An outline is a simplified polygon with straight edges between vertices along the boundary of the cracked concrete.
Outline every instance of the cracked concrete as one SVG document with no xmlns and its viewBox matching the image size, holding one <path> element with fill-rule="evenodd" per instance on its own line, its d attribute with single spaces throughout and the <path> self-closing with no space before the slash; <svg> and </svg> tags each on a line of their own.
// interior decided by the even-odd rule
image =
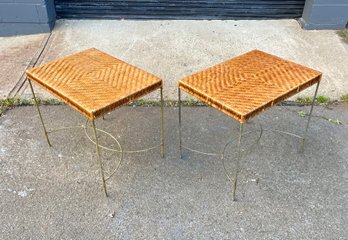
<svg viewBox="0 0 348 240">
<path fill-rule="evenodd" d="M 126 154 L 120 169 L 108 182 L 109 198 L 105 198 L 102 189 L 94 145 L 89 142 L 80 128 L 50 134 L 53 147 L 49 148 L 46 143 L 35 107 L 17 107 L 7 112 L 0 120 L 0 239 L 191 239 L 311 239 L 344 240 L 348 234 L 348 197 L 347 144 L 348 128 L 333 124 L 319 117 L 313 117 L 304 154 L 297 153 L 300 143 L 298 139 L 271 132 L 265 132 L 259 145 L 251 145 L 257 137 L 256 131 L 242 138 L 244 152 L 241 164 L 236 203 L 231 200 L 231 184 L 224 175 L 221 162 L 218 157 L 184 152 L 184 159 L 180 159 L 178 149 L 177 108 L 165 108 L 166 157 L 162 160 L 159 149 L 139 154 Z M 97 126 L 114 134 L 126 150 L 155 145 L 160 141 L 159 116 L 160 107 L 123 107 L 106 116 L 106 120 L 97 120 Z M 207 152 L 219 151 L 229 137 L 236 137 L 238 130 L 238 124 L 225 115 L 209 107 L 183 107 L 183 145 Z M 259 122 L 266 128 L 273 128 L 302 134 L 307 119 L 298 116 L 297 111 L 308 111 L 309 107 L 275 107 L 245 124 L 246 131 L 257 130 Z M 42 112 L 48 128 L 52 129 L 64 126 L 80 126 L 86 119 L 67 106 L 42 106 Z M 332 108 L 316 107 L 313 114 L 348 122 L 348 106 L 342 104 Z M 231 174 L 235 171 L 235 144 L 231 144 L 227 150 L 226 167 Z M 117 156 L 103 150 L 102 154 L 107 168 L 113 168 L 117 162 Z M 101 143 L 111 147 L 115 147 L 111 139 L 101 134 Z"/>
<path fill-rule="evenodd" d="M 339 99 L 341 95 L 348 93 L 348 45 L 343 42 L 334 30 L 308 31 L 302 30 L 296 20 L 232 21 L 146 21 L 92 20 L 58 20 L 51 39 L 40 63 L 42 63 L 77 52 L 86 48 L 95 47 L 121 59 L 159 76 L 164 80 L 164 99 L 176 100 L 177 96 L 177 81 L 183 77 L 256 48 L 322 71 L 324 75 L 319 94 L 328 96 L 333 99 Z M 1 87 L 3 92 L 9 91 L 9 87 L 21 69 L 10 64 L 3 68 L 3 72 L 10 72 L 15 68 L 11 81 L 7 78 L 3 81 L 9 84 Z M 14 38 L 0 38 L 0 42 L 13 42 L 14 46 L 19 46 L 24 43 Z M 315 89 L 311 88 L 301 93 L 301 95 L 312 95 Z M 148 99 L 158 99 L 158 94 L 153 94 L 146 97 Z M 44 91 L 38 90 L 40 95 L 44 97 L 50 97 Z M 10 53 L 14 58 L 18 57 L 18 53 Z M 28 90 L 23 97 L 31 96 Z M 7 51 L 5 46 L 1 51 Z M 34 37 L 28 36 L 29 39 Z"/>
<path fill-rule="evenodd" d="M 38 34 L 36 35 L 21 36 L 11 37 L 0 37 L 0 61 L 1 65 L 0 72 L 0 99 L 6 98 L 9 93 L 16 84 L 22 75 L 26 67 L 32 59 L 38 50 L 42 41 L 47 34 Z"/>
<path fill-rule="evenodd" d="M 266 131 L 259 145 L 251 145 L 257 135 L 251 134 L 243 139 L 243 149 L 252 149 L 243 155 L 236 202 L 231 201 L 231 184 L 224 175 L 220 158 L 184 152 L 184 159 L 180 159 L 178 149 L 177 108 L 165 108 L 166 157 L 162 160 L 158 149 L 146 153 L 126 155 L 119 172 L 108 181 L 109 199 L 103 196 L 94 147 L 86 138 L 81 128 L 50 134 L 53 145 L 51 149 L 46 144 L 35 107 L 15 107 L 0 118 L 0 239 L 233 239 L 346 239 L 348 222 L 347 181 L 348 132 L 346 125 L 335 125 L 320 117 L 313 117 L 305 153 L 298 154 L 299 143 L 297 139 Z M 266 51 L 320 70 L 325 74 L 320 93 L 335 99 L 348 92 L 347 81 L 348 45 L 343 43 L 334 31 L 303 31 L 295 20 L 265 21 L 73 21 L 59 20 L 40 64 L 91 47 L 98 48 L 163 78 L 165 86 L 165 99 L 176 99 L 176 82 L 180 78 L 255 48 Z M 99 127 L 114 134 L 126 150 L 159 144 L 159 107 L 123 107 L 96 122 Z M 183 112 L 184 144 L 206 152 L 219 151 L 228 138 L 237 134 L 238 125 L 225 115 L 207 107 L 184 107 Z M 9 92 L 46 35 L 0 38 L 0 59 L 2 66 L 0 73 L 0 94 L 4 95 Z M 258 124 L 302 134 L 306 119 L 298 116 L 297 111 L 308 111 L 308 107 L 275 107 L 246 124 L 247 130 L 257 130 Z M 43 115 L 49 129 L 84 124 L 84 118 L 67 106 L 43 106 Z M 348 105 L 341 104 L 332 108 L 316 107 L 313 115 L 348 122 Z M 233 174 L 234 168 L 235 145 L 231 144 L 227 150 L 227 170 Z M 115 166 L 115 155 L 102 151 L 108 169 Z M 114 142 L 101 134 L 101 143 L 114 148 Z M 42 97 L 51 97 L 38 89 Z M 152 93 L 147 99 L 158 99 Z M 304 95 L 312 95 L 311 88 Z M 26 91 L 21 97 L 31 96 Z"/>
</svg>

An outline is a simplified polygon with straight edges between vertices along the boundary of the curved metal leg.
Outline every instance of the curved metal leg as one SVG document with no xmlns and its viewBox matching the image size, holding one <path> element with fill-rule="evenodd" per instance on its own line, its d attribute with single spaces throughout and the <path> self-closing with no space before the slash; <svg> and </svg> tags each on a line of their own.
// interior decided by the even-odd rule
<svg viewBox="0 0 348 240">
<path fill-rule="evenodd" d="M 44 124 L 43 118 L 41 113 L 37 99 L 31 82 L 28 78 L 29 85 L 32 93 L 32 94 L 35 104 L 37 108 L 40 119 L 43 127 L 45 136 L 48 144 L 51 147 L 52 146 L 50 142 L 46 128 Z"/>
<path fill-rule="evenodd" d="M 95 138 L 96 145 L 96 149 L 98 160 L 99 162 L 101 175 L 102 179 L 103 189 L 105 193 L 106 197 L 108 197 L 106 186 L 106 182 L 104 174 L 104 167 L 103 163 L 101 159 L 99 145 L 98 140 L 97 133 L 95 125 L 94 119 L 91 121 Z"/>
<path fill-rule="evenodd" d="M 226 168 L 225 161 L 225 153 L 227 146 L 233 141 L 232 137 L 225 145 L 221 153 L 220 157 L 221 157 L 223 169 L 226 176 L 231 183 L 233 182 L 232 178 L 228 172 Z"/>
<path fill-rule="evenodd" d="M 165 155 L 164 148 L 164 115 L 163 110 L 164 106 L 163 95 L 163 87 L 160 88 L 161 104 L 161 150 L 162 158 L 164 158 L 164 153 Z"/>
<path fill-rule="evenodd" d="M 311 119 L 314 106 L 314 105 L 318 91 L 320 82 L 318 82 L 316 88 L 313 99 L 310 110 L 308 120 L 306 126 L 305 133 L 303 138 L 302 143 L 300 150 L 301 153 L 304 152 L 304 147 L 308 132 L 308 130 Z"/>
<path fill-rule="evenodd" d="M 236 166 L 235 177 L 233 188 L 233 201 L 236 201 L 236 193 L 237 183 L 238 175 L 240 170 L 240 166 L 241 152 L 241 140 L 243 132 L 243 128 L 244 124 L 242 123 L 240 123 L 240 128 L 238 141 L 237 152 L 238 155 L 237 156 Z"/>
<path fill-rule="evenodd" d="M 181 136 L 182 131 L 181 122 L 181 91 L 179 87 L 178 89 L 178 100 L 179 116 L 179 141 L 180 155 L 181 159 L 183 158 L 182 151 L 182 140 Z"/>
</svg>

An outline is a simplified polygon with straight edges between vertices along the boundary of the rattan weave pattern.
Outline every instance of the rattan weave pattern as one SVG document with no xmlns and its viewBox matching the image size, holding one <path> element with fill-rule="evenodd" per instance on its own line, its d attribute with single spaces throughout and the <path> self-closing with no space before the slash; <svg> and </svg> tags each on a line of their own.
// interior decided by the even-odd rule
<svg viewBox="0 0 348 240">
<path fill-rule="evenodd" d="M 178 84 L 181 89 L 185 91 L 242 123 L 258 113 L 312 85 L 321 80 L 322 74 L 317 71 L 263 52 L 258 50 L 254 50 L 247 53 L 187 77 L 180 80 Z"/>
<path fill-rule="evenodd" d="M 109 55 L 94 48 L 53 61 L 41 66 L 30 69 L 26 72 L 28 78 L 47 90 L 89 118 L 93 119 L 106 113 L 117 107 L 134 100 L 156 89 L 162 87 L 162 80 L 155 76 Z"/>
</svg>

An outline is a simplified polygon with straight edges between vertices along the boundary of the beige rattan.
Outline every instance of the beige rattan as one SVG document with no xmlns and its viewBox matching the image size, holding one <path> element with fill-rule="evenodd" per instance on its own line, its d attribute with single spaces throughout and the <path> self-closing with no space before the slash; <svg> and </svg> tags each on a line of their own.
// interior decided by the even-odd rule
<svg viewBox="0 0 348 240">
<path fill-rule="evenodd" d="M 91 120 L 106 113 L 124 104 L 132 101 L 154 90 L 162 87 L 162 80 L 155 76 L 109 55 L 96 49 L 92 48 L 70 56 L 65 57 L 35 68 L 30 69 L 26 73 L 28 78 L 47 90 L 83 114 Z"/>
<path fill-rule="evenodd" d="M 258 113 L 263 111 L 268 108 L 312 85 L 320 81 L 322 74 L 317 71 L 263 52 L 258 50 L 254 50 L 247 53 L 187 77 L 179 81 L 179 87 L 183 90 L 198 98 L 204 102 L 242 123 Z"/>
</svg>

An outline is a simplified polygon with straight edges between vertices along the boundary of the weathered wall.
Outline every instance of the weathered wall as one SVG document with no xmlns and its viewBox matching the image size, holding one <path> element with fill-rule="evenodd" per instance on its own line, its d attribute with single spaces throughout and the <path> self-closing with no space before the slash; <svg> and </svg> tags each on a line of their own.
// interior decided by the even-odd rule
<svg viewBox="0 0 348 240">
<path fill-rule="evenodd" d="M 0 0 L 0 36 L 5 36 L 22 34 L 26 34 L 48 32 L 53 28 L 55 21 L 56 17 L 54 4 L 54 0 Z"/>
<path fill-rule="evenodd" d="M 340 29 L 344 28 L 347 24 L 348 20 L 348 0 L 307 0 L 305 6 L 302 18 L 300 19 L 300 23 L 304 29 Z"/>
</svg>

